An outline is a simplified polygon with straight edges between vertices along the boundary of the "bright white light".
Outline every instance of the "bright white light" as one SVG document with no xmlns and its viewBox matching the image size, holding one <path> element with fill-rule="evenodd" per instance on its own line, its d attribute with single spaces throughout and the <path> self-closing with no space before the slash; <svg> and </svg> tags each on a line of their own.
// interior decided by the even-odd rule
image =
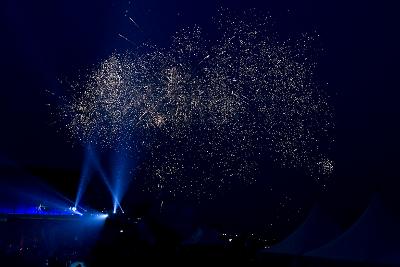
<svg viewBox="0 0 400 267">
<path fill-rule="evenodd" d="M 120 231 L 120 233 L 123 233 L 124 232 L 122 228 Z"/>
<path fill-rule="evenodd" d="M 69 210 L 73 212 L 71 213 L 78 215 L 83 216 L 83 214 L 77 210 L 78 209 L 74 206 L 75 207 L 69 207 Z"/>
<path fill-rule="evenodd" d="M 106 214 L 98 214 L 97 217 L 99 217 L 101 219 L 105 219 L 110 215 Z"/>
</svg>

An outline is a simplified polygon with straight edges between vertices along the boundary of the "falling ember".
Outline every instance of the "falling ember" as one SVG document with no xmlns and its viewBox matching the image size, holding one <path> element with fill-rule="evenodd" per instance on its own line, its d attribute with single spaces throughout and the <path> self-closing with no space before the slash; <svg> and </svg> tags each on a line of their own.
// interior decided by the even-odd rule
<svg viewBox="0 0 400 267">
<path fill-rule="evenodd" d="M 145 187 L 151 190 L 163 190 L 174 193 L 181 192 L 197 196 L 213 196 L 213 191 L 228 187 L 234 180 L 249 182 L 254 180 L 260 155 L 267 154 L 283 167 L 300 168 L 316 177 L 332 175 L 334 163 L 328 159 L 321 143 L 334 140 L 329 136 L 334 126 L 331 108 L 327 98 L 314 77 L 315 62 L 310 54 L 312 37 L 305 35 L 295 40 L 281 41 L 271 30 L 269 18 L 262 18 L 250 13 L 241 18 L 222 15 L 217 22 L 220 33 L 218 40 L 206 40 L 199 27 L 184 29 L 176 34 L 170 47 L 163 49 L 145 44 L 128 53 L 121 54 L 115 53 L 101 63 L 91 74 L 87 80 L 83 81 L 75 88 L 71 97 L 65 97 L 60 111 L 73 138 L 83 143 L 90 143 L 100 147 L 113 148 L 117 147 L 141 153 L 144 157 L 141 170 L 146 178 Z"/>
</svg>

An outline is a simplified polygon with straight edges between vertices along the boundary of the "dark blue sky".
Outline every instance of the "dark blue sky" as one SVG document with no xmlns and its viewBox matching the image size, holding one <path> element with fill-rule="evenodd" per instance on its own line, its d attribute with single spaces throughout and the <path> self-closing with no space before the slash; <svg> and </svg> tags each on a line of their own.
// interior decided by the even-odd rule
<svg viewBox="0 0 400 267">
<path fill-rule="evenodd" d="M 398 41 L 399 25 L 395 7 L 378 1 L 260 1 L 251 0 L 215 1 L 207 0 L 199 1 L 169 0 L 93 1 L 47 1 L 5 0 L 0 11 L 1 51 L 0 123 L 0 153 L 24 166 L 46 168 L 58 168 L 79 170 L 83 151 L 78 147 L 72 148 L 71 144 L 65 141 L 65 135 L 56 132 L 56 128 L 49 125 L 52 119 L 45 104 L 50 101 L 44 90 L 49 90 L 62 93 L 62 88 L 57 81 L 58 78 L 75 77 L 78 73 L 97 63 L 113 51 L 129 49 L 130 44 L 118 37 L 119 32 L 138 44 L 145 39 L 161 45 L 167 45 L 171 34 L 183 26 L 198 24 L 207 30 L 219 7 L 225 7 L 235 11 L 251 8 L 255 8 L 272 16 L 277 31 L 284 37 L 291 34 L 316 31 L 320 36 L 320 45 L 324 50 L 319 60 L 318 79 L 330 83 L 327 88 L 335 107 L 337 128 L 336 133 L 335 158 L 337 169 L 336 177 L 327 195 L 339 202 L 347 203 L 357 194 L 361 207 L 367 200 L 370 192 L 377 188 L 388 192 L 399 185 L 397 168 L 399 159 L 399 114 L 398 101 L 400 94 L 398 90 Z M 125 15 L 126 11 L 140 25 L 142 32 L 135 28 Z M 308 182 L 304 184 L 303 192 L 309 190 Z"/>
</svg>

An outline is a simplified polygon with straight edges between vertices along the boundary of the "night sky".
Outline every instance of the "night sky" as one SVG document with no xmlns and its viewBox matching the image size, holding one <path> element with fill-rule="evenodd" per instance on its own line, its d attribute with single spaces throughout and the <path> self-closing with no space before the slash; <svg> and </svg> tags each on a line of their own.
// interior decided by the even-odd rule
<svg viewBox="0 0 400 267">
<path fill-rule="evenodd" d="M 337 214 L 344 225 L 350 225 L 365 208 L 374 192 L 379 192 L 393 204 L 398 203 L 398 170 L 399 151 L 398 98 L 399 26 L 395 4 L 382 3 L 382 1 L 210 1 L 150 0 L 110 1 L 38 1 L 11 0 L 3 1 L 0 13 L 1 42 L 0 135 L 0 156 L 15 162 L 23 168 L 42 179 L 69 197 L 74 199 L 83 155 L 82 148 L 67 141 L 64 133 L 51 123 L 54 119 L 50 115 L 47 103 L 52 102 L 45 90 L 63 94 L 63 89 L 58 80 L 68 78 L 73 79 L 114 52 L 127 50 L 133 45 L 117 35 L 122 34 L 135 43 L 151 40 L 162 47 L 168 45 L 171 35 L 182 27 L 196 24 L 211 32 L 211 21 L 220 7 L 238 11 L 254 8 L 273 17 L 275 29 L 283 38 L 305 32 L 315 32 L 319 34 L 318 47 L 322 51 L 318 56 L 317 79 L 329 84 L 325 87 L 335 109 L 335 142 L 333 152 L 336 170 L 326 189 L 322 190 L 311 178 L 291 170 L 281 170 L 267 166 L 261 168 L 259 178 L 255 184 L 231 189 L 212 201 L 202 203 L 202 208 L 205 217 L 214 222 L 242 229 L 265 231 L 269 223 L 281 222 L 280 229 L 274 228 L 281 236 L 293 229 L 304 217 L 315 202 L 322 202 Z M 135 19 L 141 30 L 134 27 L 125 14 Z M 129 191 L 126 198 L 131 199 L 134 192 Z M 183 198 L 181 205 L 188 205 Z M 6 182 L 7 176 L 0 176 Z"/>
</svg>

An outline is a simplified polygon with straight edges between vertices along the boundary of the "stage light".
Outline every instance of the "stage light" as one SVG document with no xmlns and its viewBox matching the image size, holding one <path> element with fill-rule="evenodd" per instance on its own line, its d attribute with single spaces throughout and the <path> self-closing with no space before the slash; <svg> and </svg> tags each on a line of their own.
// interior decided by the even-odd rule
<svg viewBox="0 0 400 267">
<path fill-rule="evenodd" d="M 112 169 L 111 176 L 113 182 L 114 202 L 114 207 L 117 211 L 118 207 L 123 215 L 125 213 L 121 206 L 121 202 L 125 194 L 129 184 L 129 178 L 131 175 L 130 169 L 131 171 L 134 163 L 126 154 L 119 152 L 115 152 L 112 156 L 111 165 Z"/>
<path fill-rule="evenodd" d="M 114 201 L 113 206 L 113 214 L 116 214 L 117 208 L 117 203 L 118 202 Z"/>
<path fill-rule="evenodd" d="M 100 219 L 104 219 L 108 218 L 109 215 L 107 214 L 99 214 L 96 216 Z"/>
<path fill-rule="evenodd" d="M 72 213 L 76 215 L 83 216 L 83 214 L 82 213 L 78 211 L 76 207 L 69 207 L 69 209 Z"/>
<path fill-rule="evenodd" d="M 122 214 L 124 214 L 125 213 L 117 199 L 114 199 L 113 206 L 113 214 L 116 214 L 118 209 L 118 207 Z"/>
<path fill-rule="evenodd" d="M 128 159 L 123 155 L 117 153 L 114 157 L 114 161 L 112 162 L 113 170 L 110 177 L 106 172 L 101 165 L 99 157 L 94 149 L 90 145 L 85 148 L 85 159 L 82 168 L 81 178 L 74 207 L 77 208 L 91 176 L 93 171 L 96 171 L 102 179 L 110 193 L 112 198 L 113 204 L 113 214 L 117 214 L 118 207 L 124 215 L 124 211 L 121 206 L 120 201 L 122 200 L 122 196 L 125 192 L 128 183 L 126 178 L 128 177 L 129 169 Z M 71 210 L 74 212 L 76 210 Z"/>
</svg>

